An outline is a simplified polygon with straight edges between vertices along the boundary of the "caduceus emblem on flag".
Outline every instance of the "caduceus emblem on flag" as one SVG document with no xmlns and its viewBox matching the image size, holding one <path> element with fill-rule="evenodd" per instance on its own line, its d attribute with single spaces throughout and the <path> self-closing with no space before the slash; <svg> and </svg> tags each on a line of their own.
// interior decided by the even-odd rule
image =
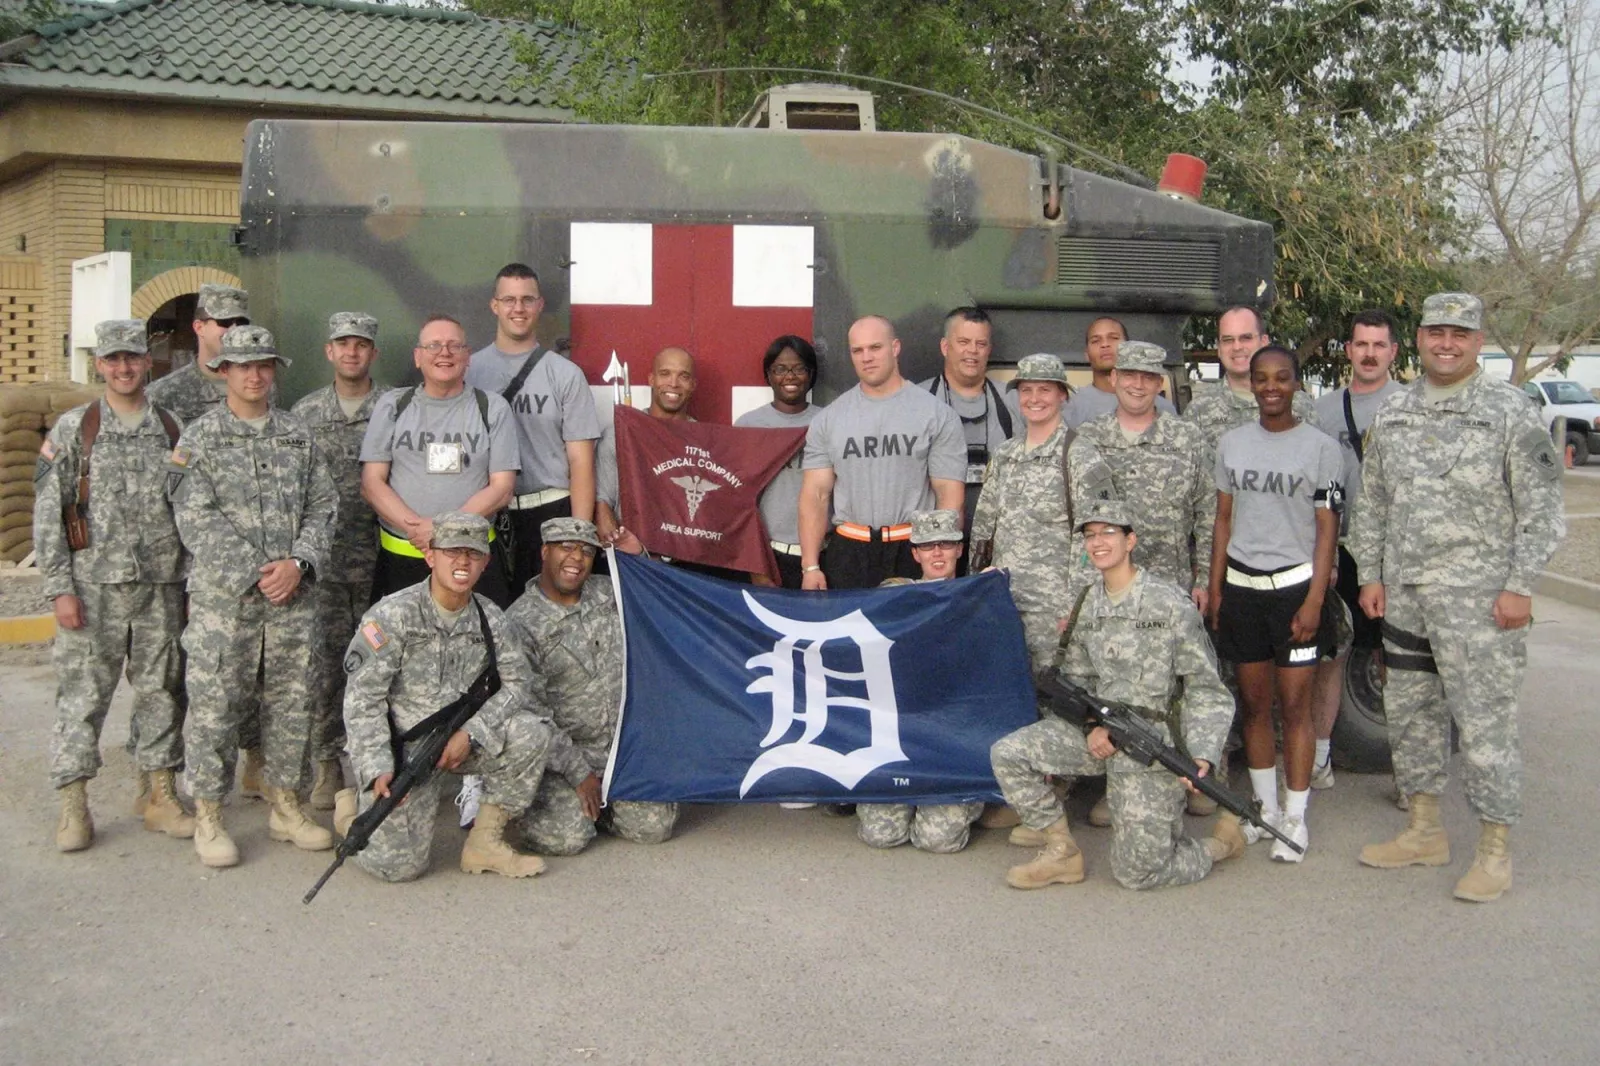
<svg viewBox="0 0 1600 1066">
<path fill-rule="evenodd" d="M 697 476 L 671 478 L 671 482 L 684 490 L 686 497 L 689 520 L 694 520 L 707 493 L 721 487 L 717 483 Z"/>
</svg>

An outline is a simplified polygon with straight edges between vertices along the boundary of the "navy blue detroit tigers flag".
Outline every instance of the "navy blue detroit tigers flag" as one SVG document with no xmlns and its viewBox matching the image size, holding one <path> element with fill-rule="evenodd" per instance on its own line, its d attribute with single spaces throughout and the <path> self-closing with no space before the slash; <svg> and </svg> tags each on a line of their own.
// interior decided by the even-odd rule
<svg viewBox="0 0 1600 1066">
<path fill-rule="evenodd" d="M 869 590 L 808 593 L 735 584 L 692 574 L 646 559 L 614 553 L 613 571 L 619 593 L 626 646 L 626 677 L 622 716 L 605 782 L 607 799 L 699 802 L 794 801 L 951 803 L 1000 798 L 988 758 L 994 740 L 1037 719 L 1035 694 L 1019 616 L 1009 594 L 1009 576 L 996 572 L 965 579 Z"/>
</svg>

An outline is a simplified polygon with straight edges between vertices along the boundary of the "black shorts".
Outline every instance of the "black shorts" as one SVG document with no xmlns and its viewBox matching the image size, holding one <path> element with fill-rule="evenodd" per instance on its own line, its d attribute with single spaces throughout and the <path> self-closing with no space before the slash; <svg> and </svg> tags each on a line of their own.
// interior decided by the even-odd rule
<svg viewBox="0 0 1600 1066">
<path fill-rule="evenodd" d="M 889 577 L 919 578 L 922 570 L 912 556 L 909 540 L 862 542 L 834 533 L 829 535 L 819 561 L 830 590 L 875 588 Z"/>
<path fill-rule="evenodd" d="M 774 556 L 780 576 L 780 587 L 796 590 L 801 589 L 803 577 L 801 559 L 800 555 L 774 551 Z"/>
<path fill-rule="evenodd" d="M 1353 634 L 1352 648 L 1362 650 L 1370 650 L 1382 647 L 1381 622 L 1367 617 L 1358 604 L 1359 584 L 1356 563 L 1342 543 L 1338 548 L 1336 590 L 1349 609 Z"/>
<path fill-rule="evenodd" d="M 1225 581 L 1215 640 L 1218 657 L 1241 664 L 1271 661 L 1282 667 L 1313 666 L 1322 658 L 1333 653 L 1335 641 L 1335 601 L 1325 596 L 1319 631 L 1310 643 L 1296 644 L 1290 636 L 1292 619 L 1304 602 L 1310 586 L 1310 579 L 1288 587 L 1275 589 L 1258 589 Z M 1255 577 L 1271 573 L 1246 566 L 1230 559 L 1227 564 L 1232 569 Z"/>
</svg>

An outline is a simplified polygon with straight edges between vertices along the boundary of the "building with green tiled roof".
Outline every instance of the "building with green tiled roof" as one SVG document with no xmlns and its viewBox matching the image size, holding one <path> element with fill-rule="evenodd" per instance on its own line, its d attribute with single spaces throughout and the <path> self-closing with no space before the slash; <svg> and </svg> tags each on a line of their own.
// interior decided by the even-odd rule
<svg viewBox="0 0 1600 1066">
<path fill-rule="evenodd" d="M 567 121 L 574 116 L 558 104 L 558 90 L 583 46 L 580 37 L 557 25 L 485 19 L 467 12 L 336 0 L 126 0 L 108 4 L 56 0 L 52 18 L 0 46 L 0 381 L 66 377 L 70 365 L 73 275 L 80 277 L 80 304 L 106 297 L 89 291 L 109 277 L 128 290 L 126 313 L 151 319 L 158 358 L 168 366 L 194 347 L 191 326 L 193 295 L 203 281 L 234 279 L 238 257 L 230 239 L 238 218 L 238 188 L 244 127 L 251 119 L 273 117 L 405 118 L 410 120 Z M 73 265 L 106 252 L 127 252 L 130 258 L 115 269 Z M 542 56 L 538 81 L 516 60 L 519 40 Z M 14 21 L 24 15 L 24 0 L 0 0 L 0 14 Z"/>
</svg>

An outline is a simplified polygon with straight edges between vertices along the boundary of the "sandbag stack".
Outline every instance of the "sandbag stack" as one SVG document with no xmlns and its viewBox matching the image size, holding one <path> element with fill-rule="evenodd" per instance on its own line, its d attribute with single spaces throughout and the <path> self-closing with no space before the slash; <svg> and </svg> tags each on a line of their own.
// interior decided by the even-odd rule
<svg viewBox="0 0 1600 1066">
<path fill-rule="evenodd" d="M 64 412 L 98 397 L 101 391 L 68 383 L 42 383 L 23 386 L 0 386 L 0 560 L 16 563 L 32 552 L 33 478 L 44 436 Z"/>
</svg>

